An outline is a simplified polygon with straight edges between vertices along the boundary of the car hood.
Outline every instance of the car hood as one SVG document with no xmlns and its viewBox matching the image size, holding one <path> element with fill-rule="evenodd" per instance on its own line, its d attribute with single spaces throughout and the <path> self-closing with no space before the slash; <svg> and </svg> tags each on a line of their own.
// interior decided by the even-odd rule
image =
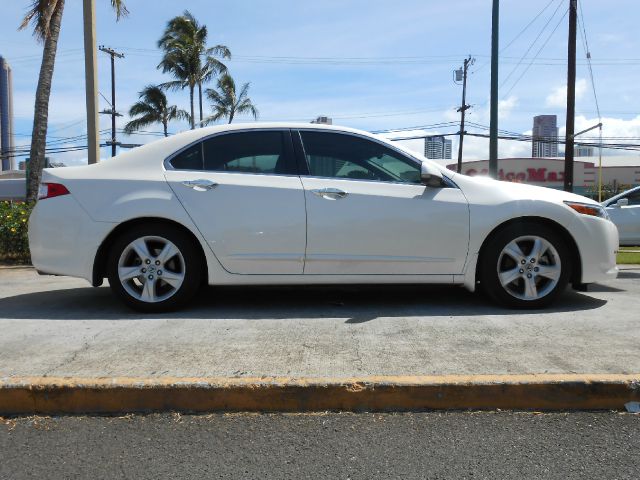
<svg viewBox="0 0 640 480">
<path fill-rule="evenodd" d="M 483 190 L 483 194 L 494 196 L 506 197 L 511 200 L 540 200 L 561 203 L 565 201 L 570 201 L 588 204 L 599 205 L 599 203 L 593 200 L 583 196 L 561 190 L 550 188 L 518 183 L 497 180 L 484 176 L 476 176 L 472 177 L 456 174 L 452 179 L 463 186 L 472 187 Z"/>
</svg>

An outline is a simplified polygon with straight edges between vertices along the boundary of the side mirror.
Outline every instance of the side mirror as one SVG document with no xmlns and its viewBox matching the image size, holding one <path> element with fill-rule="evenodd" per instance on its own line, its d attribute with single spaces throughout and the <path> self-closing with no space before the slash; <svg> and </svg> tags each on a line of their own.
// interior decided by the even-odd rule
<svg viewBox="0 0 640 480">
<path fill-rule="evenodd" d="M 629 201 L 628 198 L 622 198 L 618 200 L 615 205 L 617 207 L 624 207 L 629 205 Z"/>
<path fill-rule="evenodd" d="M 439 170 L 436 169 L 424 161 L 421 165 L 421 182 L 428 187 L 438 188 L 442 187 L 443 181 L 443 177 Z"/>
</svg>

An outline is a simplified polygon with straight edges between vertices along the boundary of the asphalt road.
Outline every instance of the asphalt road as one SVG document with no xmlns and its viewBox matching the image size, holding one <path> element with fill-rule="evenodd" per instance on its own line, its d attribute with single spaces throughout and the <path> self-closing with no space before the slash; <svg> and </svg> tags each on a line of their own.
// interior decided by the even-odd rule
<svg viewBox="0 0 640 480">
<path fill-rule="evenodd" d="M 80 417 L 4 419 L 0 424 L 0 478 L 18 480 L 30 478 L 129 479 L 187 478 L 298 479 L 308 478 L 355 479 L 389 478 L 472 479 L 637 479 L 640 471 L 640 416 L 620 413 L 560 413 L 548 414 L 489 412 L 431 412 L 398 414 L 235 415 L 180 416 L 176 414 L 120 417 Z"/>
<path fill-rule="evenodd" d="M 371 375 L 521 374 L 540 373 L 640 373 L 640 318 L 637 307 L 640 296 L 640 267 L 622 271 L 618 279 L 606 285 L 592 285 L 587 293 L 570 290 L 551 308 L 540 311 L 512 311 L 495 306 L 483 298 L 456 287 L 393 286 L 206 288 L 189 309 L 169 314 L 143 315 L 124 308 L 105 287 L 94 289 L 81 279 L 37 275 L 33 269 L 0 269 L 0 377 L 52 376 L 65 377 L 250 377 L 273 376 L 310 377 L 347 377 Z"/>
</svg>

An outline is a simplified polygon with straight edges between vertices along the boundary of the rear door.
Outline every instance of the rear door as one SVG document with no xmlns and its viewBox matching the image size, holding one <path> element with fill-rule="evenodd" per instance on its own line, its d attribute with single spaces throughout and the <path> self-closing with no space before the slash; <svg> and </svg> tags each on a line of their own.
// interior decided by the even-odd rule
<svg viewBox="0 0 640 480">
<path fill-rule="evenodd" d="M 469 238 L 469 211 L 466 199 L 460 190 L 454 186 L 439 188 L 428 188 L 420 182 L 420 162 L 394 149 L 366 137 L 341 132 L 301 130 L 295 141 L 307 173 L 301 177 L 304 186 L 308 219 L 305 274 L 461 274 L 466 258 Z"/>
<path fill-rule="evenodd" d="M 306 214 L 303 188 L 296 169 L 289 130 L 270 129 L 266 130 L 251 130 L 218 134 L 188 147 L 165 162 L 167 180 L 222 265 L 229 272 L 239 274 L 302 274 L 306 239 Z"/>
</svg>

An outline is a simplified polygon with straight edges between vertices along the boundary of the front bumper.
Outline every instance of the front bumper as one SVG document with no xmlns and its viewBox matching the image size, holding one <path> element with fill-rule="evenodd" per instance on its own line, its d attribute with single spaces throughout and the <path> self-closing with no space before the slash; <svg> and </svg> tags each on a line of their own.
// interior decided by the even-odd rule
<svg viewBox="0 0 640 480">
<path fill-rule="evenodd" d="M 585 284 L 612 280 L 616 278 L 618 274 L 618 268 L 616 264 L 616 253 L 619 247 L 619 242 L 618 231 L 615 225 L 609 220 L 596 217 L 592 217 L 582 216 L 581 221 L 583 231 L 581 236 L 577 239 L 580 250 L 582 262 L 582 270 L 581 283 Z"/>
</svg>

